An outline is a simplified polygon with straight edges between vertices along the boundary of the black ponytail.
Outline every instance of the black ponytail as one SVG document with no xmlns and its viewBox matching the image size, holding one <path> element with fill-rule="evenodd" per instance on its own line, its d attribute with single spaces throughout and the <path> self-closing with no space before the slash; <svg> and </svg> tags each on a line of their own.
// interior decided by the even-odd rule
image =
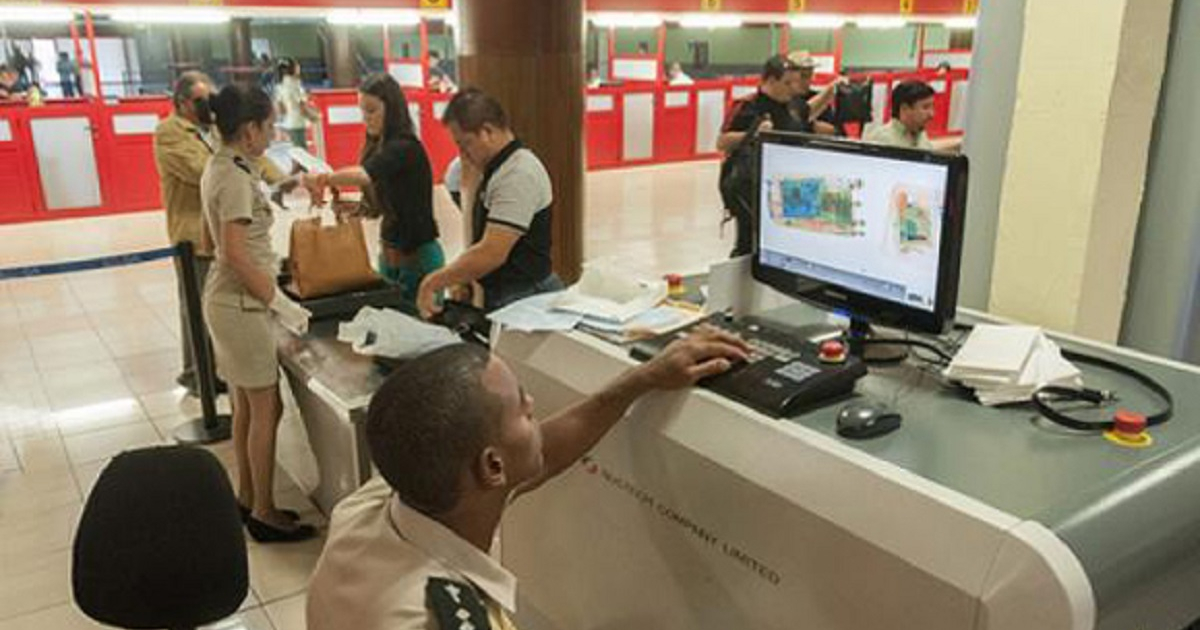
<svg viewBox="0 0 1200 630">
<path fill-rule="evenodd" d="M 228 85 L 209 97 L 209 107 L 215 117 L 215 123 L 224 141 L 234 141 L 240 136 L 243 126 L 249 123 L 262 123 L 269 119 L 273 111 L 273 105 L 270 98 L 264 91 L 257 87 L 246 88 L 235 85 Z"/>
</svg>

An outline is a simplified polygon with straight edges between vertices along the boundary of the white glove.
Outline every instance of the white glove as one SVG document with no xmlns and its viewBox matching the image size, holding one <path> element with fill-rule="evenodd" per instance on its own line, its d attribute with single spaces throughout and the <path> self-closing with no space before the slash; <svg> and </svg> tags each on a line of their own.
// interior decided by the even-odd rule
<svg viewBox="0 0 1200 630">
<path fill-rule="evenodd" d="M 275 289 L 273 297 L 268 307 L 276 316 L 280 324 L 295 335 L 303 335 L 307 333 L 312 313 L 289 298 L 281 290 Z"/>
</svg>

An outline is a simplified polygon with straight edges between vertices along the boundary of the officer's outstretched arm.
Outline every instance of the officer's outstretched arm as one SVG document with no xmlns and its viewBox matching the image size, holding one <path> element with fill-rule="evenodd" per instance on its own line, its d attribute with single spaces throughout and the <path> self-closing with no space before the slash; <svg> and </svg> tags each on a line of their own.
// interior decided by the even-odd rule
<svg viewBox="0 0 1200 630">
<path fill-rule="evenodd" d="M 689 387 L 702 378 L 727 371 L 735 361 L 746 361 L 748 349 L 744 341 L 728 333 L 707 327 L 669 346 L 652 360 L 623 374 L 599 392 L 542 422 L 544 470 L 541 476 L 519 490 L 518 494 L 529 491 L 566 469 L 594 447 L 613 425 L 623 417 L 633 403 L 643 395 L 656 390 L 675 390 Z"/>
</svg>

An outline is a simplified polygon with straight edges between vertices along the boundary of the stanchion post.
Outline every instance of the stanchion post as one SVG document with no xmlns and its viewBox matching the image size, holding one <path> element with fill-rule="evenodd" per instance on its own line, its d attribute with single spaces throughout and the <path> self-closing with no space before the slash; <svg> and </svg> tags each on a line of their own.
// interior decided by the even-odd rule
<svg viewBox="0 0 1200 630">
<path fill-rule="evenodd" d="M 217 393 L 213 359 L 204 321 L 201 303 L 201 289 L 196 268 L 196 258 L 193 243 L 184 240 L 177 247 L 176 255 L 180 259 L 185 302 L 181 305 L 189 323 L 190 337 L 187 341 L 191 344 L 199 385 L 199 397 L 202 408 L 202 417 L 192 420 L 177 427 L 173 433 L 174 440 L 183 444 L 208 444 L 226 440 L 231 437 L 231 416 L 217 413 L 215 401 Z"/>
</svg>

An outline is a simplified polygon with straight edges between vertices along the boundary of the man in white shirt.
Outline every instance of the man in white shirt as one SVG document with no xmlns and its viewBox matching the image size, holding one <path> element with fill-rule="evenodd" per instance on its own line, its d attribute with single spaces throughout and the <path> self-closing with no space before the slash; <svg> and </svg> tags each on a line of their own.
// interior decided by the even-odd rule
<svg viewBox="0 0 1200 630">
<path fill-rule="evenodd" d="M 691 77 L 684 72 L 680 63 L 675 62 L 670 65 L 668 76 L 668 81 L 670 86 L 689 86 L 694 84 L 695 82 Z"/>
<path fill-rule="evenodd" d="M 417 303 L 423 317 L 429 317 L 441 310 L 436 298 L 441 291 L 475 283 L 482 289 L 482 306 L 489 312 L 528 296 L 562 289 L 561 280 L 553 273 L 551 260 L 553 188 L 548 172 L 538 157 L 521 143 L 510 126 L 507 115 L 497 100 L 475 88 L 469 88 L 458 93 L 449 103 L 442 118 L 459 149 L 460 156 L 472 172 L 481 174 L 478 185 L 464 186 L 463 200 L 471 205 L 463 211 L 471 214 L 468 248 L 443 268 L 426 276 L 419 289 Z"/>
<path fill-rule="evenodd" d="M 457 630 L 461 628 L 513 630 L 516 579 L 490 555 L 502 514 L 514 498 L 569 468 L 595 445 L 639 397 L 656 390 L 679 389 L 729 369 L 733 361 L 745 360 L 747 348 L 740 340 L 710 328 L 674 343 L 656 358 L 621 375 L 597 393 L 541 422 L 533 417 L 533 402 L 506 363 L 480 346 L 458 344 L 444 347 L 405 363 L 392 374 L 371 400 L 366 425 L 367 445 L 381 477 L 370 482 L 335 508 L 326 547 L 318 562 L 308 590 L 307 613 L 308 630 Z"/>
<path fill-rule="evenodd" d="M 925 128 L 935 115 L 934 101 L 936 93 L 927 83 L 915 80 L 901 82 L 893 90 L 891 104 L 891 119 L 888 123 L 875 126 L 868 131 L 864 139 L 867 142 L 892 146 L 925 150 L 934 150 Z"/>
</svg>

